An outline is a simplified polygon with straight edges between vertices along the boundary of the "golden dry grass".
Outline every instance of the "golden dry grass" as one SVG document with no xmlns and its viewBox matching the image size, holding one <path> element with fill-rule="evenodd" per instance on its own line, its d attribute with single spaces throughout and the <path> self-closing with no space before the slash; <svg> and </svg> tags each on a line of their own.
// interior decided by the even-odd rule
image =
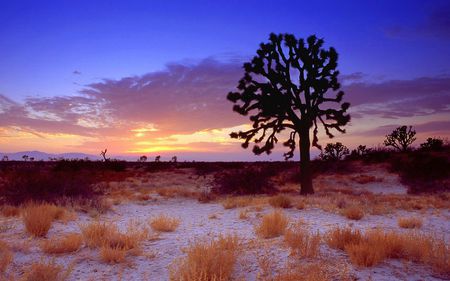
<svg viewBox="0 0 450 281">
<path fill-rule="evenodd" d="M 41 237 L 46 235 L 51 227 L 54 220 L 63 218 L 65 211 L 63 208 L 50 204 L 30 204 L 24 208 L 22 215 L 23 222 L 25 226 L 26 231 L 30 234 L 36 237 Z"/>
<path fill-rule="evenodd" d="M 100 256 L 102 260 L 108 263 L 121 263 L 125 261 L 126 259 L 127 250 L 123 248 L 118 246 L 112 247 L 108 245 L 105 245 L 100 248 Z"/>
<path fill-rule="evenodd" d="M 272 238 L 277 237 L 283 235 L 286 229 L 289 220 L 283 212 L 279 210 L 276 210 L 264 216 L 263 217 L 261 222 L 255 229 L 257 235 L 263 238 Z"/>
<path fill-rule="evenodd" d="M 180 224 L 180 220 L 166 215 L 160 215 L 156 217 L 152 219 L 151 218 L 150 225 L 153 230 L 163 232 L 171 232 L 175 231 Z"/>
<path fill-rule="evenodd" d="M 239 219 L 244 220 L 248 219 L 249 215 L 249 210 L 247 209 L 243 209 L 245 210 L 240 210 L 239 215 Z"/>
<path fill-rule="evenodd" d="M 364 213 L 361 206 L 352 205 L 343 209 L 342 210 L 342 214 L 347 218 L 353 220 L 359 220 L 363 218 L 364 217 Z"/>
<path fill-rule="evenodd" d="M 22 279 L 20 280 L 27 281 L 56 281 L 65 280 L 65 279 L 69 273 L 68 271 L 66 272 L 63 271 L 63 267 L 57 264 L 53 261 L 48 262 L 37 262 L 32 264 L 26 269 Z"/>
<path fill-rule="evenodd" d="M 226 236 L 222 236 L 217 239 L 209 241 L 202 241 L 190 246 L 185 250 L 186 254 L 186 257 L 176 259 L 170 266 L 170 280 L 197 281 L 207 281 L 211 280 L 218 281 L 230 280 L 238 257 L 238 248 L 239 242 L 237 236 L 231 235 Z"/>
<path fill-rule="evenodd" d="M 408 229 L 415 228 L 421 228 L 423 224 L 423 220 L 421 218 L 415 217 L 408 217 L 410 218 L 404 217 L 402 217 L 398 219 L 398 223 L 399 227 L 404 228 L 410 228 Z"/>
<path fill-rule="evenodd" d="M 292 206 L 292 200 L 287 196 L 283 194 L 279 194 L 268 199 L 270 200 L 268 201 L 271 206 L 277 208 L 291 208 Z"/>
<path fill-rule="evenodd" d="M 13 260 L 13 254 L 9 246 L 4 242 L 0 240 L 0 274 L 4 273 Z"/>
<path fill-rule="evenodd" d="M 280 273 L 273 277 L 269 279 L 265 279 L 264 281 L 320 281 L 325 281 L 334 280 L 327 270 L 329 266 L 323 262 L 315 262 L 317 263 L 304 264 L 300 264 L 283 269 Z M 345 280 L 344 278 L 339 280 Z"/>
<path fill-rule="evenodd" d="M 101 247 L 109 233 L 117 231 L 116 230 L 116 228 L 111 226 L 113 225 L 103 222 L 96 221 L 86 225 L 81 225 L 81 230 L 83 237 L 85 243 L 88 247 L 93 248 Z"/>
<path fill-rule="evenodd" d="M 360 242 L 362 238 L 362 233 L 358 230 L 354 230 L 348 227 L 338 228 L 340 227 L 338 227 L 331 230 L 326 233 L 324 239 L 328 246 L 335 249 L 344 250 L 347 245 L 352 244 L 356 244 Z"/>
<path fill-rule="evenodd" d="M 56 239 L 52 239 L 46 240 L 41 243 L 41 247 L 42 251 L 48 254 L 58 254 L 69 253 L 78 251 L 82 244 L 83 240 L 82 236 L 77 233 L 68 233 L 63 236 Z"/>
<path fill-rule="evenodd" d="M 8 205 L 4 205 L 0 207 L 0 214 L 1 212 L 2 216 L 9 217 L 16 217 L 20 215 L 20 208 L 16 206 Z"/>
<path fill-rule="evenodd" d="M 321 238 L 319 233 L 311 234 L 301 223 L 297 223 L 289 228 L 284 232 L 284 237 L 286 244 L 290 247 L 291 251 L 291 255 L 298 255 L 302 257 L 313 258 L 317 257 L 320 253 L 320 246 Z"/>
</svg>

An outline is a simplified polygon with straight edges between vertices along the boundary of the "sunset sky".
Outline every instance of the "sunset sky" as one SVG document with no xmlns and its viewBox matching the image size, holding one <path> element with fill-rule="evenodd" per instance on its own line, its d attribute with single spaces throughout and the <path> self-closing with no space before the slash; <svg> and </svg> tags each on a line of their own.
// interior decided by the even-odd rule
<svg viewBox="0 0 450 281">
<path fill-rule="evenodd" d="M 227 93 L 235 88 L 243 73 L 242 64 L 254 55 L 259 43 L 267 41 L 270 32 L 291 33 L 301 38 L 314 34 L 324 39 L 326 47 L 334 46 L 339 54 L 340 79 L 345 93 L 344 100 L 350 102 L 352 120 L 345 135 L 338 134 L 332 141 L 322 135 L 320 143 L 340 141 L 352 148 L 359 144 L 374 146 L 381 144 L 386 134 L 399 125 L 413 125 L 418 133 L 417 145 L 428 136 L 450 138 L 450 1 L 163 1 L 0 1 L 0 152 L 35 150 L 53 153 L 80 152 L 98 155 L 105 147 L 113 155 L 141 155 L 170 157 L 175 154 L 182 160 L 280 160 L 285 149 L 281 144 L 272 155 L 255 157 L 250 150 L 243 150 L 238 141 L 229 139 L 229 132 L 249 127 L 249 119 L 232 112 L 232 103 L 226 100 Z"/>
</svg>

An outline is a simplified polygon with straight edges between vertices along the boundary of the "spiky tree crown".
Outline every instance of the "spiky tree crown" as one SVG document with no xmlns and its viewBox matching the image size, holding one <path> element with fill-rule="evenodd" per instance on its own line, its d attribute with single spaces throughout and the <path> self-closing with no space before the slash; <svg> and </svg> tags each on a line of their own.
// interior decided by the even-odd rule
<svg viewBox="0 0 450 281">
<path fill-rule="evenodd" d="M 324 41 L 314 36 L 308 37 L 306 41 L 289 34 L 281 34 L 277 35 L 272 33 L 268 43 L 262 43 L 257 51 L 257 55 L 249 62 L 244 64 L 245 75 L 238 83 L 237 91 L 228 93 L 227 98 L 234 103 L 233 110 L 242 115 L 247 115 L 251 112 L 250 119 L 253 123 L 253 129 L 246 131 L 232 132 L 230 137 L 244 140 L 243 147 L 247 148 L 250 141 L 256 142 L 252 152 L 256 154 L 265 153 L 269 154 L 278 140 L 276 135 L 286 129 L 290 130 L 289 139 L 283 144 L 289 148 L 288 152 L 284 154 L 286 159 L 292 158 L 296 145 L 296 139 L 302 129 L 308 130 L 314 126 L 312 145 L 322 149 L 318 143 L 318 124 L 322 124 L 327 135 L 332 138 L 331 128 L 346 133 L 342 127 L 349 122 L 350 116 L 345 114 L 350 104 L 341 102 L 345 92 L 339 90 L 337 65 L 338 55 L 334 48 L 326 49 L 322 48 Z M 333 102 L 341 106 L 331 106 Z M 320 108 L 325 104 L 327 108 Z"/>
</svg>

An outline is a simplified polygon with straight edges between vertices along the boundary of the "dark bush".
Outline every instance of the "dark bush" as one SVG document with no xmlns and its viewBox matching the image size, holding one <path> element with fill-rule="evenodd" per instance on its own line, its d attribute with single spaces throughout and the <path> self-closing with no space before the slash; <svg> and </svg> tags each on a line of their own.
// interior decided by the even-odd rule
<svg viewBox="0 0 450 281">
<path fill-rule="evenodd" d="M 271 193 L 274 191 L 274 186 L 271 182 L 271 177 L 275 175 L 278 172 L 269 165 L 262 165 L 258 163 L 260 165 L 250 164 L 246 165 L 239 169 L 224 170 L 215 174 L 212 191 L 216 193 L 225 194 L 230 194 L 239 195 L 248 194 Z"/>
<path fill-rule="evenodd" d="M 421 150 L 428 151 L 442 151 L 444 148 L 444 142 L 442 139 L 436 138 L 428 138 L 425 143 L 420 144 L 420 146 Z"/>
</svg>

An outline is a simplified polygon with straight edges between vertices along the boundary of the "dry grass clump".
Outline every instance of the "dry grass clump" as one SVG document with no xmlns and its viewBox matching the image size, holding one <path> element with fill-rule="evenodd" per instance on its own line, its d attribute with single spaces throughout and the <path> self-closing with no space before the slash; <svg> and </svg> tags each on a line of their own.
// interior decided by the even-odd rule
<svg viewBox="0 0 450 281">
<path fill-rule="evenodd" d="M 81 235 L 77 233 L 69 233 L 55 240 L 52 239 L 43 241 L 41 246 L 42 251 L 48 254 L 58 254 L 69 253 L 78 251 L 82 244 L 83 239 Z"/>
<path fill-rule="evenodd" d="M 226 209 L 231 209 L 239 207 L 246 207 L 252 204 L 253 198 L 249 196 L 239 196 L 237 197 L 227 197 L 222 203 L 223 207 Z"/>
<path fill-rule="evenodd" d="M 360 231 L 358 230 L 354 230 L 348 227 L 344 228 L 341 228 L 337 227 L 327 232 L 324 238 L 328 246 L 335 249 L 344 250 L 347 245 L 351 244 L 355 244 L 359 243 L 362 239 L 362 235 Z"/>
<path fill-rule="evenodd" d="M 269 204 L 274 207 L 277 208 L 291 208 L 292 206 L 292 200 L 288 197 L 286 195 L 280 194 L 269 198 Z"/>
<path fill-rule="evenodd" d="M 63 272 L 63 267 L 57 264 L 53 261 L 43 263 L 39 262 L 31 264 L 25 271 L 22 280 L 25 281 L 56 281 L 65 280 L 69 272 Z"/>
<path fill-rule="evenodd" d="M 176 218 L 173 218 L 169 216 L 165 215 L 159 215 L 158 217 L 154 218 L 150 221 L 150 224 L 153 230 L 163 232 L 172 232 L 176 230 L 176 229 L 180 224 L 180 220 Z"/>
<path fill-rule="evenodd" d="M 285 231 L 288 224 L 288 219 L 283 212 L 279 210 L 275 210 L 275 211 L 264 216 L 263 217 L 261 223 L 257 226 L 255 230 L 258 235 L 263 238 L 272 238 L 277 237 L 283 235 Z"/>
<path fill-rule="evenodd" d="M 352 177 L 352 180 L 360 184 L 365 184 L 373 182 L 381 182 L 382 180 L 382 178 L 374 177 L 376 176 L 364 175 L 360 175 Z"/>
<path fill-rule="evenodd" d="M 285 241 L 290 248 L 292 255 L 298 255 L 302 257 L 315 258 L 320 254 L 319 249 L 321 238 L 319 233 L 312 234 L 300 224 L 302 223 L 298 223 L 293 226 L 289 228 L 285 231 L 284 236 Z"/>
<path fill-rule="evenodd" d="M 95 222 L 81 227 L 82 232 L 86 245 L 91 248 L 100 248 L 100 255 L 103 261 L 110 263 L 114 263 L 123 262 L 127 254 L 136 254 L 140 253 L 140 246 L 142 241 L 148 237 L 148 232 L 146 229 L 140 230 L 135 225 L 131 224 L 125 233 L 119 231 L 117 225 L 97 222 Z"/>
<path fill-rule="evenodd" d="M 249 214 L 249 210 L 247 209 L 243 209 L 245 210 L 240 210 L 239 215 L 239 219 L 243 220 L 248 219 L 249 215 L 248 212 Z"/>
<path fill-rule="evenodd" d="M 407 217 L 402 217 L 398 219 L 398 225 L 402 228 L 410 228 L 408 229 L 415 228 L 421 228 L 423 224 L 423 222 L 421 218 L 415 217 L 405 218 Z"/>
<path fill-rule="evenodd" d="M 16 206 L 10 205 L 4 205 L 0 207 L 0 213 L 5 217 L 16 217 L 20 215 L 20 208 Z"/>
<path fill-rule="evenodd" d="M 277 281 L 325 281 L 334 280 L 327 270 L 328 266 L 322 262 L 310 264 L 304 264 L 298 265 L 292 268 L 288 268 L 280 273 L 270 280 Z"/>
<path fill-rule="evenodd" d="M 370 267 L 378 264 L 386 259 L 392 258 L 397 259 L 402 259 L 429 265 L 437 272 L 449 277 L 450 273 L 450 247 L 444 238 L 439 238 L 435 236 L 418 233 L 407 233 L 385 232 L 379 229 L 367 231 L 361 238 L 356 238 L 355 241 L 344 244 L 344 249 L 349 256 L 352 263 L 358 266 Z"/>
<path fill-rule="evenodd" d="M 22 214 L 24 223 L 26 228 L 27 232 L 36 237 L 41 237 L 46 235 L 49 230 L 51 226 L 53 221 L 59 219 L 63 219 L 65 214 L 65 209 L 52 204 L 48 204 L 31 204 L 25 207 Z"/>
<path fill-rule="evenodd" d="M 354 220 L 359 220 L 363 218 L 364 217 L 364 213 L 361 206 L 358 206 L 354 205 L 352 206 L 347 207 L 343 209 L 342 210 L 342 214 L 349 219 Z"/>
<path fill-rule="evenodd" d="M 13 259 L 13 255 L 11 250 L 5 242 L 1 241 L 0 242 L 0 274 L 4 273 L 8 267 L 11 263 Z"/>
<path fill-rule="evenodd" d="M 232 235 L 222 236 L 215 240 L 199 242 L 186 249 L 186 257 L 180 258 L 175 260 L 170 267 L 170 280 L 199 281 L 215 280 L 214 281 L 230 280 L 238 257 L 238 246 L 239 244 L 237 236 Z"/>
</svg>

